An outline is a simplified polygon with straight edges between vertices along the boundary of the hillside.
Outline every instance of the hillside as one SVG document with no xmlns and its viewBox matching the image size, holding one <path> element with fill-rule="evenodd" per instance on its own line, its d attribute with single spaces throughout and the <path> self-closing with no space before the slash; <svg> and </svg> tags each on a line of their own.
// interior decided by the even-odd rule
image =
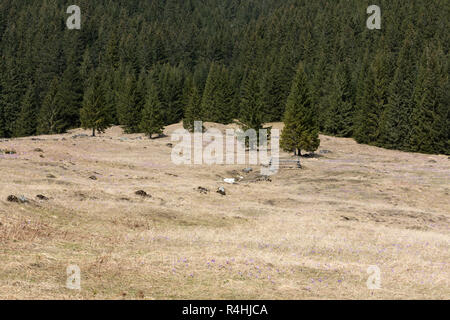
<svg viewBox="0 0 450 320">
<path fill-rule="evenodd" d="M 113 298 L 160 299 L 298 299 L 303 298 L 336 299 L 344 298 L 377 299 L 384 298 L 449 299 L 449 221 L 450 161 L 447 156 L 415 154 L 356 144 L 352 139 L 321 136 L 321 146 L 315 158 L 302 158 L 304 169 L 284 169 L 268 181 L 255 181 L 258 166 L 249 174 L 241 172 L 246 166 L 175 166 L 170 160 L 170 137 L 150 140 L 139 134 L 124 134 L 119 127 L 113 127 L 96 137 L 73 136 L 91 132 L 77 129 L 66 134 L 0 140 L 0 149 L 16 152 L 0 156 L 0 299 L 37 299 L 58 298 L 109 299 Z M 68 265 L 79 265 L 81 272 L 81 291 L 66 289 L 66 269 Z M 381 290 L 370 290 L 366 288 L 367 267 L 376 264 L 381 270 Z M 222 178 L 244 176 L 238 184 L 224 184 Z M 226 196 L 215 193 L 219 186 L 225 186 Z M 17 195 L 18 202 L 7 202 L 8 195 Z M 182 125 L 176 124 L 165 129 L 167 134 Z M 138 190 L 146 191 L 151 197 L 135 195 Z M 199 192 L 198 187 L 208 188 L 207 194 Z M 48 200 L 39 200 L 35 195 L 44 195 Z"/>
<path fill-rule="evenodd" d="M 132 0 L 80 0 L 76 2 L 80 12 L 80 29 L 69 29 L 66 23 L 71 16 L 67 12 L 68 4 L 54 0 L 47 0 L 37 3 L 27 0 L 0 2 L 0 137 L 4 138 L 63 133 L 72 128 L 89 127 L 94 123 L 102 123 L 102 127 L 121 125 L 130 133 L 141 132 L 153 118 L 147 114 L 158 114 L 163 125 L 172 125 L 186 118 L 228 124 L 235 118 L 256 129 L 249 119 L 257 118 L 264 122 L 275 122 L 283 119 L 293 80 L 299 65 L 303 64 L 316 124 L 320 132 L 328 135 L 354 138 L 361 143 L 392 149 L 433 154 L 450 154 L 449 20 L 450 10 L 449 0 L 377 1 L 381 14 L 380 29 L 370 30 L 367 26 L 369 1 L 353 0 Z M 100 101 L 96 106 L 91 101 Z"/>
</svg>

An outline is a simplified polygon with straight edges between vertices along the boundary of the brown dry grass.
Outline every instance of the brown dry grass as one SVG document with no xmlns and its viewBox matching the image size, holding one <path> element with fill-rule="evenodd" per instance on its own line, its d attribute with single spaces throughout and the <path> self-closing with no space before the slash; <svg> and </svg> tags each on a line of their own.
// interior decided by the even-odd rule
<svg viewBox="0 0 450 320">
<path fill-rule="evenodd" d="M 64 135 L 0 141 L 0 149 L 14 149 L 17 153 L 0 157 L 0 299 L 176 299 L 381 299 L 449 299 L 449 186 L 450 160 L 446 157 L 392 151 L 356 144 L 353 140 L 321 136 L 322 148 L 333 151 L 320 157 L 303 159 L 304 170 L 283 170 L 268 182 L 244 182 L 234 185 L 225 185 L 227 196 L 215 193 L 223 178 L 240 171 L 247 166 L 174 166 L 170 160 L 169 137 L 157 140 L 137 139 L 141 135 L 125 135 L 116 127 L 95 138 L 70 138 L 80 130 Z M 81 291 L 66 289 L 66 266 L 77 264 L 81 270 Z M 366 286 L 368 265 L 377 265 L 381 270 L 382 289 L 369 291 Z M 6 202 L 9 194 L 22 195 L 33 201 L 24 204 Z M 139 197 L 133 193 L 141 188 L 151 194 L 151 198 Z M 211 191 L 203 195 L 194 189 L 204 186 Z M 45 194 L 50 201 L 38 201 L 36 194 Z M 180 125 L 167 128 L 167 134 Z M 89 179 L 94 174 L 98 180 Z"/>
</svg>

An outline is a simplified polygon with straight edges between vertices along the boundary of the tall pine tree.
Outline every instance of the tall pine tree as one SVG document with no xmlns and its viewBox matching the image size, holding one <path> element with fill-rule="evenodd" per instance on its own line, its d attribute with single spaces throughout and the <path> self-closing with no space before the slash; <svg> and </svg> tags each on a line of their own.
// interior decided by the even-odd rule
<svg viewBox="0 0 450 320">
<path fill-rule="evenodd" d="M 92 74 L 88 82 L 88 86 L 85 92 L 83 102 L 83 106 L 80 111 L 80 116 L 81 124 L 84 129 L 92 129 L 92 136 L 95 136 L 95 132 L 103 133 L 110 125 L 110 116 L 109 111 L 105 102 L 105 95 L 102 83 L 103 79 L 100 78 L 99 74 Z"/>
<path fill-rule="evenodd" d="M 163 133 L 164 123 L 162 105 L 160 101 L 158 91 L 155 85 L 151 82 L 149 89 L 145 102 L 140 123 L 140 129 L 151 138 L 155 134 L 159 136 Z"/>
<path fill-rule="evenodd" d="M 284 117 L 284 128 L 281 135 L 280 146 L 286 151 L 293 151 L 300 156 L 302 150 L 310 152 L 316 151 L 320 144 L 320 140 L 318 134 L 318 127 L 316 121 L 316 115 L 313 109 L 314 108 L 311 102 L 311 96 L 309 90 L 307 77 L 304 71 L 303 65 L 300 63 L 298 67 L 297 72 L 293 81 L 291 91 L 287 100 L 286 109 Z"/>
</svg>

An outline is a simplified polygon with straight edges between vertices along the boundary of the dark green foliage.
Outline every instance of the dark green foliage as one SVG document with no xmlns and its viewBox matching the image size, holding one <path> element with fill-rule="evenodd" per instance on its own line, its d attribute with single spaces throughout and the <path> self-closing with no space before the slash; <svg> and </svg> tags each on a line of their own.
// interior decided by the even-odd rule
<svg viewBox="0 0 450 320">
<path fill-rule="evenodd" d="M 156 86 L 152 83 L 149 88 L 149 90 L 142 113 L 140 124 L 140 129 L 151 138 L 152 138 L 154 134 L 161 135 L 163 132 L 164 127 L 163 110 L 163 105 L 160 100 L 158 92 Z"/>
<path fill-rule="evenodd" d="M 380 125 L 381 117 L 387 105 L 389 93 L 389 66 L 386 51 L 380 50 L 367 70 L 367 72 L 362 85 L 361 96 L 358 100 L 359 104 L 359 108 L 356 119 L 354 136 L 357 142 L 375 144 L 378 142 L 380 134 Z"/>
<path fill-rule="evenodd" d="M 21 102 L 20 112 L 15 124 L 15 129 L 14 136 L 20 137 L 34 135 L 36 132 L 36 116 L 37 110 L 35 92 L 35 87 L 31 84 L 30 84 Z"/>
<path fill-rule="evenodd" d="M 203 113 L 201 107 L 201 97 L 198 90 L 196 85 L 194 83 L 191 88 L 184 114 L 183 123 L 184 128 L 190 131 L 194 131 L 194 121 L 203 121 Z"/>
<path fill-rule="evenodd" d="M 135 133 L 139 131 L 139 126 L 141 113 L 140 102 L 142 99 L 138 101 L 137 86 L 136 80 L 134 75 L 128 72 L 126 72 L 121 81 L 121 86 L 117 90 L 117 98 L 116 102 L 117 110 L 117 114 L 119 123 L 123 125 L 125 132 L 130 133 Z"/>
<path fill-rule="evenodd" d="M 326 120 L 324 124 L 324 128 L 325 132 L 334 135 L 348 137 L 353 135 L 353 126 L 355 113 L 354 112 L 355 107 L 354 102 L 355 94 L 349 69 L 347 64 L 341 64 L 337 68 L 333 78 L 333 82 L 328 102 L 328 108 L 326 111 Z"/>
<path fill-rule="evenodd" d="M 223 66 L 212 63 L 210 69 L 206 82 L 202 100 L 202 108 L 206 121 L 216 122 L 225 124 L 232 123 L 234 114 L 233 111 L 233 101 L 234 93 L 227 69 Z"/>
<path fill-rule="evenodd" d="M 37 134 L 54 134 L 63 132 L 64 128 L 66 127 L 66 123 L 64 123 L 63 116 L 64 109 L 62 104 L 59 98 L 58 92 L 59 88 L 59 79 L 54 78 L 51 83 L 48 91 L 44 98 L 38 117 L 38 121 Z"/>
<path fill-rule="evenodd" d="M 110 116 L 109 111 L 105 102 L 105 95 L 104 88 L 102 84 L 103 79 L 97 74 L 93 73 L 88 81 L 88 86 L 85 92 L 83 102 L 83 106 L 80 113 L 81 126 L 85 129 L 92 129 L 92 134 L 94 137 L 96 132 L 104 132 L 110 125 Z"/>
<path fill-rule="evenodd" d="M 424 52 L 419 71 L 418 79 L 414 93 L 414 107 L 411 119 L 411 129 L 410 142 L 411 148 L 415 151 L 426 153 L 432 153 L 437 152 L 449 154 L 449 111 L 448 100 L 444 100 L 445 95 L 448 94 L 443 84 L 448 83 L 448 71 L 440 58 L 443 54 L 442 49 L 438 48 L 427 47 Z"/>
<path fill-rule="evenodd" d="M 312 104 L 311 95 L 308 86 L 308 80 L 302 64 L 300 64 L 293 82 L 290 95 L 287 100 L 286 109 L 284 117 L 284 122 L 285 126 L 282 132 L 281 137 L 280 146 L 286 151 L 293 151 L 300 156 L 302 150 L 310 152 L 316 151 L 320 144 L 318 133 L 318 127 L 316 121 L 316 116 Z"/>
<path fill-rule="evenodd" d="M 168 1 L 164 0 L 98 1 L 78 0 L 82 11 L 82 30 L 66 30 L 64 5 L 57 1 L 45 1 L 37 6 L 29 0 L 1 1 L 0 11 L 0 137 L 40 133 L 58 133 L 80 125 L 79 113 L 92 71 L 100 77 L 105 106 L 111 123 L 123 126 L 127 132 L 139 132 L 144 106 L 151 82 L 157 91 L 164 126 L 185 119 L 187 124 L 192 123 L 192 114 L 200 110 L 202 120 L 228 123 L 252 113 L 261 122 L 279 121 L 283 116 L 298 62 L 303 61 L 310 93 L 311 105 L 321 131 L 330 134 L 356 138 L 358 142 L 411 151 L 434 153 L 449 153 L 449 94 L 448 73 L 449 49 L 448 0 L 380 1 L 382 12 L 382 30 L 366 29 L 367 2 L 355 0 L 344 1 L 276 0 L 210 0 Z M 245 93 L 248 69 L 254 71 L 259 93 Z M 201 98 L 201 107 L 190 108 L 191 89 L 194 82 L 197 89 L 195 106 Z M 258 96 L 260 109 L 251 108 L 241 98 Z M 22 131 L 23 123 L 28 123 L 30 108 L 36 108 L 36 123 L 33 131 L 31 122 Z M 33 96 L 28 91 L 30 82 L 35 87 Z"/>
<path fill-rule="evenodd" d="M 264 115 L 263 107 L 261 99 L 261 91 L 259 82 L 257 76 L 256 72 L 252 69 L 247 75 L 243 83 L 241 94 L 239 121 L 241 128 L 245 131 L 249 129 L 253 129 L 257 131 L 263 128 L 264 120 Z"/>
<path fill-rule="evenodd" d="M 163 121 L 167 125 L 179 122 L 183 116 L 183 96 L 184 78 L 182 69 L 168 64 L 164 64 L 166 65 L 158 66 L 152 76 L 159 93 L 159 98 L 162 105 Z"/>
<path fill-rule="evenodd" d="M 388 148 L 398 148 L 402 150 L 410 150 L 410 143 L 411 116 L 413 108 L 413 95 L 416 78 L 416 68 L 414 58 L 415 53 L 413 46 L 413 39 L 407 38 L 404 42 L 397 61 L 395 74 L 390 86 L 388 102 L 382 118 L 380 144 Z"/>
</svg>

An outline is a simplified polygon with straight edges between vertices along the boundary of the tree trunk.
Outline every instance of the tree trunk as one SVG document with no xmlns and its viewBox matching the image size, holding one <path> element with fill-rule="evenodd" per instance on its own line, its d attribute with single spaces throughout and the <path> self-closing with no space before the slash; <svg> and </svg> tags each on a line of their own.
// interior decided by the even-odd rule
<svg viewBox="0 0 450 320">
<path fill-rule="evenodd" d="M 94 138 L 95 136 L 95 128 L 93 128 L 92 135 Z"/>
</svg>

